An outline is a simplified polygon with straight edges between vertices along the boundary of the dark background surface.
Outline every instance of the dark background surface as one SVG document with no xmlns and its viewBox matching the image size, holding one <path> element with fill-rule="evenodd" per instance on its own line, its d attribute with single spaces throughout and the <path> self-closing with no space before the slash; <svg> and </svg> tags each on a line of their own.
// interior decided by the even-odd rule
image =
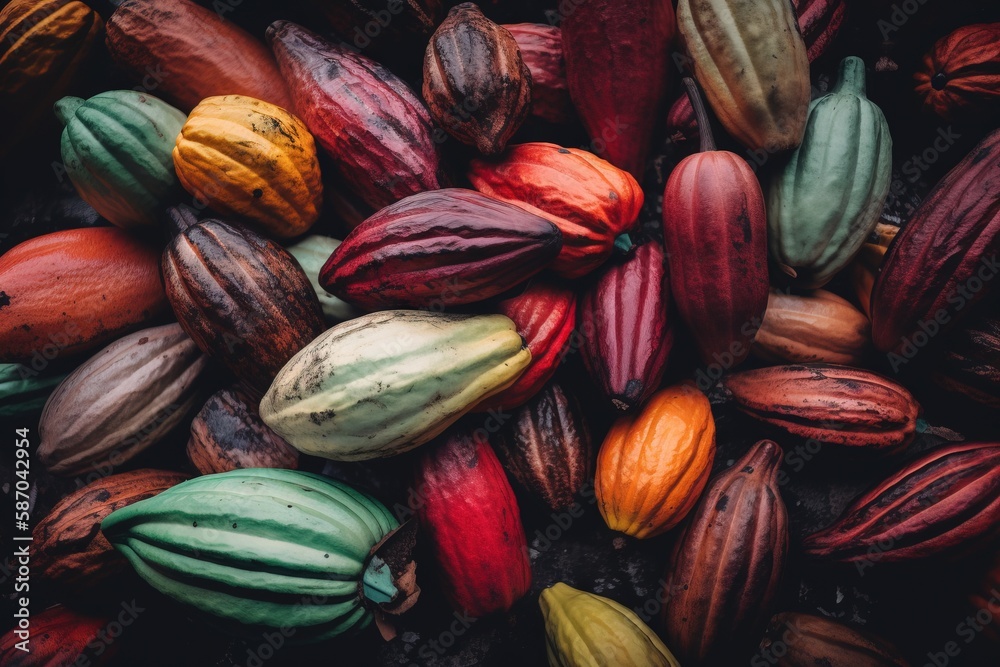
<svg viewBox="0 0 1000 667">
<path fill-rule="evenodd" d="M 311 646 L 271 649 L 265 637 L 235 640 L 129 575 L 96 595 L 73 599 L 32 580 L 32 611 L 36 614 L 56 601 L 107 613 L 133 601 L 144 610 L 114 643 L 119 651 L 114 665 L 259 665 L 327 664 L 358 665 L 545 665 L 544 638 L 536 594 L 557 580 L 613 598 L 645 616 L 660 631 L 656 597 L 673 534 L 645 541 L 617 536 L 605 527 L 594 505 L 583 499 L 584 516 L 566 522 L 518 491 L 524 525 L 531 545 L 534 580 L 532 591 L 507 615 L 481 619 L 467 627 L 456 619 L 436 591 L 431 558 L 418 558 L 422 597 L 416 608 L 401 619 L 401 637 L 385 644 L 372 626 L 358 637 Z M 968 643 L 958 627 L 970 613 L 964 596 L 983 571 L 982 555 L 905 565 L 876 564 L 862 573 L 855 567 L 805 561 L 796 547 L 804 535 L 831 522 L 853 496 L 925 448 L 940 444 L 939 437 L 923 433 L 907 452 L 889 460 L 826 446 L 817 453 L 786 457 L 787 483 L 781 488 L 791 519 L 792 547 L 777 610 L 823 613 L 882 635 L 897 644 L 916 667 L 929 663 L 928 652 L 940 653 L 947 642 L 957 642 L 961 651 L 948 665 L 1000 665 L 1000 648 L 978 633 Z M 996 119 L 950 124 L 923 113 L 912 89 L 911 75 L 935 40 L 961 25 L 1000 20 L 999 3 L 952 0 L 901 3 L 916 11 L 885 40 L 880 20 L 892 21 L 893 3 L 851 1 L 847 21 L 831 51 L 813 65 L 813 82 L 833 80 L 840 57 L 857 54 L 869 64 L 868 95 L 884 110 L 892 131 L 896 169 L 932 145 L 940 130 L 950 129 L 960 137 L 915 183 L 900 173 L 905 193 L 887 206 L 886 221 L 904 221 L 915 203 L 996 124 Z M 53 119 L 4 164 L 0 212 L 0 254 L 23 239 L 67 225 L 95 224 L 97 214 L 76 198 L 68 181 L 60 183 L 50 164 L 58 161 L 58 128 Z M 997 439 L 997 414 L 942 394 L 924 377 L 936 351 L 930 347 L 904 368 L 902 379 L 922 401 L 925 421 L 975 439 Z M 370 464 L 330 465 L 326 471 L 373 492 L 389 506 L 405 506 L 413 454 Z M 722 404 L 715 405 L 719 447 L 715 469 L 724 469 L 755 440 L 771 436 L 790 453 L 803 442 L 762 428 Z M 320 32 L 330 32 L 320 12 L 305 2 L 244 0 L 224 15 L 259 36 L 273 19 L 292 19 Z M 648 200 L 641 220 L 646 233 L 655 237 L 664 178 L 678 157 L 662 131 L 643 183 Z M 595 443 L 600 443 L 613 415 L 592 395 L 578 355 L 569 355 L 559 378 L 585 401 Z M 191 470 L 183 452 L 188 433 L 186 423 L 167 439 L 129 464 L 127 468 L 156 467 Z M 137 85 L 114 67 L 100 48 L 76 94 L 84 95 Z M 497 22 L 545 21 L 555 2 L 483 2 L 482 9 Z M 576 122 L 556 127 L 532 120 L 513 141 L 542 140 L 583 148 L 590 142 Z M 36 488 L 35 523 L 75 484 L 45 475 L 36 465 L 32 473 Z M 383 58 L 419 90 L 420 49 L 396 49 Z M 674 350 L 665 384 L 694 376 L 694 352 L 682 335 Z M 1 438 L 13 437 L 13 427 L 36 428 L 38 415 L 26 415 L 15 423 L 2 424 Z M 344 231 L 327 213 L 314 231 L 342 237 Z M 467 154 L 452 140 L 445 143 L 453 164 L 461 165 Z M 5 456 L 0 473 L 6 496 L 12 480 L 10 458 Z M 899 69 L 877 72 L 872 68 L 881 56 L 889 56 Z M 868 367 L 892 374 L 884 358 L 873 356 Z M 303 459 L 304 469 L 323 470 L 323 461 Z M 845 282 L 834 282 L 830 288 L 851 297 Z M 11 626 L 11 616 L 4 610 L 0 632 Z M 0 534 L 9 536 L 9 520 L 2 519 Z M 93 3 L 107 17 L 111 4 Z M 674 77 L 672 97 L 679 91 L 679 77 Z M 68 367 L 83 360 L 64 360 Z M 223 385 L 225 373 L 214 374 Z"/>
</svg>

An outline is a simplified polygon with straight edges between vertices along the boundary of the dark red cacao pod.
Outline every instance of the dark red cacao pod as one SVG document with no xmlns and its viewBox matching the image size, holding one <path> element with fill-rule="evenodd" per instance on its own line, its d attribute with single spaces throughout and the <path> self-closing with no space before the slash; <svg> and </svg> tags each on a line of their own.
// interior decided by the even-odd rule
<svg viewBox="0 0 1000 667">
<path fill-rule="evenodd" d="M 297 114 L 337 166 L 340 176 L 353 194 L 376 210 L 412 194 L 437 189 L 447 184 L 439 152 L 440 136 L 436 142 L 430 115 L 420 100 L 404 81 L 370 58 L 330 42 L 302 27 L 286 21 L 276 21 L 267 29 L 267 38 L 290 89 Z"/>
<path fill-rule="evenodd" d="M 566 79 L 561 30 L 557 26 L 533 23 L 503 24 L 513 36 L 520 50 L 523 61 L 527 66 L 531 75 L 531 114 L 551 123 L 563 123 L 569 120 L 573 112 Z"/>
<path fill-rule="evenodd" d="M 923 67 L 914 74 L 917 94 L 923 98 L 925 108 L 946 119 L 959 118 L 964 115 L 971 116 L 983 116 L 1000 108 L 1000 22 L 989 24 L 978 24 L 962 26 L 936 42 L 924 58 Z"/>
<path fill-rule="evenodd" d="M 613 0 L 588 0 L 575 4 L 562 23 L 563 45 L 570 96 L 598 154 L 640 180 L 656 123 L 660 119 L 673 68 L 670 57 L 676 31 L 676 21 L 672 2 L 668 0 L 636 0 L 624 3 Z"/>
<path fill-rule="evenodd" d="M 764 660 L 759 663 L 781 667 L 910 667 L 907 662 L 893 645 L 877 636 L 821 616 L 786 611 L 772 617 L 764 638 L 761 642 L 758 656 Z M 756 656 L 750 664 L 758 664 Z"/>
<path fill-rule="evenodd" d="M 488 398 L 476 407 L 475 411 L 503 410 L 521 406 L 535 395 L 554 375 L 566 353 L 568 343 L 576 324 L 577 299 L 574 291 L 564 286 L 540 281 L 532 284 L 520 295 L 503 301 L 499 304 L 498 311 L 512 320 L 531 354 L 531 361 L 528 367 L 510 387 Z"/>
<path fill-rule="evenodd" d="M 18 628 L 13 628 L 0 638 L 0 663 L 6 667 L 65 667 L 73 665 L 88 665 L 92 667 L 99 667 L 110 663 L 120 646 L 103 633 L 109 626 L 113 619 L 84 615 L 60 605 L 32 615 L 30 619 L 30 653 L 16 647 L 24 639 L 16 634 Z"/>
<path fill-rule="evenodd" d="M 323 0 L 321 4 L 326 17 L 337 33 L 359 50 L 372 52 L 384 57 L 411 53 L 411 47 L 418 46 L 417 54 L 438 24 L 442 11 L 440 0 L 400 0 L 390 3 L 383 0 Z"/>
<path fill-rule="evenodd" d="M 530 111 L 532 81 L 530 71 L 522 58 L 516 41 L 510 32 L 486 18 L 475 4 L 466 2 L 453 7 L 431 38 L 425 53 L 423 75 L 423 96 L 436 122 L 455 138 L 487 155 L 493 155 L 502 151 Z"/>
<path fill-rule="evenodd" d="M 737 654 L 749 642 L 756 641 L 769 615 L 771 605 L 779 586 L 788 546 L 788 528 L 786 508 L 779 492 L 777 477 L 783 454 L 777 443 L 765 440 L 757 443 L 734 465 L 713 479 L 688 520 L 672 551 L 666 576 L 671 596 L 664 610 L 667 643 L 685 665 L 736 664 L 719 660 L 727 650 Z"/>
<path fill-rule="evenodd" d="M 932 376 L 935 382 L 947 390 L 992 408 L 1000 408 L 1000 313 L 989 311 L 975 316 L 950 333 L 943 343 L 944 350 L 936 364 Z"/>
<path fill-rule="evenodd" d="M 506 611 L 530 589 L 531 571 L 526 540 L 516 499 L 499 461 L 485 438 L 478 437 L 467 431 L 452 429 L 432 447 L 428 447 L 418 465 L 414 487 L 423 504 L 418 512 L 422 533 L 429 541 L 442 575 L 445 595 L 456 610 L 475 618 L 499 611 Z"/>
<path fill-rule="evenodd" d="M 473 303 L 494 296 L 524 281 L 543 269 L 558 255 L 562 241 L 558 228 L 550 222 L 519 207 L 470 190 L 444 189 L 413 195 L 379 211 L 348 234 L 320 271 L 320 284 L 330 293 L 363 309 L 376 310 L 397 307 L 424 307 Z"/>
<path fill-rule="evenodd" d="M 269 468 L 298 469 L 299 454 L 295 449 L 263 423 L 259 415 L 257 403 L 238 388 L 221 390 L 212 395 L 192 421 L 186 453 L 193 466 L 202 474 L 220 473 L 242 468 Z"/>
<path fill-rule="evenodd" d="M 278 244 L 249 229 L 209 218 L 184 229 L 164 250 L 162 265 L 167 295 L 181 326 L 203 352 L 222 361 L 256 398 L 265 393 L 277 373 L 296 352 L 325 330 L 322 309 L 308 278 L 294 258 Z"/>
<path fill-rule="evenodd" d="M 994 611 L 1000 598 L 1000 550 L 994 550 L 993 555 L 982 576 L 967 597 L 971 614 L 975 616 L 985 609 L 992 613 L 992 621 L 983 627 L 984 636 L 996 645 L 1000 645 L 1000 617 Z"/>
<path fill-rule="evenodd" d="M 752 417 L 804 438 L 849 446 L 893 450 L 906 446 L 914 437 L 920 406 L 906 388 L 878 374 L 865 370 L 829 364 L 800 364 L 769 367 L 734 373 L 723 377 L 721 384 L 740 410 Z"/>
<path fill-rule="evenodd" d="M 578 328 L 581 335 L 583 360 L 590 376 L 615 408 L 623 412 L 635 409 L 657 389 L 665 371 L 673 340 L 673 330 L 668 316 L 670 291 L 662 250 L 656 242 L 640 246 L 624 263 L 608 267 L 593 286 L 582 295 L 579 305 Z"/>
<path fill-rule="evenodd" d="M 559 511 L 569 508 L 576 502 L 576 496 L 586 483 L 593 483 L 593 449 L 589 430 L 577 400 L 564 392 L 559 384 L 551 381 L 532 401 L 518 409 L 510 423 L 493 438 L 498 455 L 506 468 L 518 482 L 554 510 Z"/>
<path fill-rule="evenodd" d="M 805 538 L 802 545 L 806 553 L 815 557 L 857 564 L 859 571 L 878 562 L 895 562 L 915 560 L 950 552 L 962 552 L 1000 533 L 1000 443 L 962 443 L 937 448 L 925 453 L 853 501 L 834 524 Z"/>
<path fill-rule="evenodd" d="M 940 181 L 897 235 L 887 251 L 871 297 L 873 342 L 880 351 L 891 352 L 889 360 L 895 369 L 919 352 L 921 336 L 927 337 L 950 329 L 972 310 L 972 306 L 994 290 L 1000 268 L 1000 129 L 989 135 Z"/>
</svg>

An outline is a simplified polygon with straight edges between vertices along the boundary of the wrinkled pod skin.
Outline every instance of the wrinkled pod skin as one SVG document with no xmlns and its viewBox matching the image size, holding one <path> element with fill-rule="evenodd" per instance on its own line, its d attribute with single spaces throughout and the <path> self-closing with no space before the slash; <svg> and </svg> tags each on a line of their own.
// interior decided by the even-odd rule
<svg viewBox="0 0 1000 667">
<path fill-rule="evenodd" d="M 870 324 L 868 318 L 848 301 L 833 293 L 823 290 L 802 294 L 794 294 L 787 290 L 771 288 L 763 322 L 755 337 L 752 350 L 756 356 L 773 363 L 803 363 L 820 362 L 849 365 L 860 365 L 865 353 L 870 346 Z"/>
<path fill-rule="evenodd" d="M 558 26 L 538 23 L 503 24 L 517 42 L 523 60 L 531 73 L 531 115 L 552 123 L 564 123 L 571 119 L 575 114 L 568 90 L 565 61 L 563 53 L 562 32 Z"/>
</svg>

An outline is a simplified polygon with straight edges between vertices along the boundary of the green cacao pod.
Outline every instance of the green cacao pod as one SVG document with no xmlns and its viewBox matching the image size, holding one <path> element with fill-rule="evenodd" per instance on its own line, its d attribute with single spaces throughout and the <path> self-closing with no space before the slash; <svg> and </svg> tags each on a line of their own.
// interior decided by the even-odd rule
<svg viewBox="0 0 1000 667">
<path fill-rule="evenodd" d="M 111 513 L 100 525 L 106 539 L 126 557 L 139 575 L 162 593 L 209 614 L 258 629 L 293 628 L 295 642 L 319 641 L 366 627 L 373 618 L 371 607 L 393 601 L 398 593 L 388 568 L 370 556 L 373 548 L 399 524 L 383 505 L 368 495 L 317 474 L 275 469 L 246 469 L 198 477 Z"/>
<path fill-rule="evenodd" d="M 503 315 L 464 315 L 398 310 L 377 312 L 340 324 L 326 331 L 301 350 L 279 372 L 259 405 L 263 422 L 302 453 L 343 461 L 373 459 L 405 452 L 433 438 L 484 399 L 510 386 L 530 363 L 531 355 L 517 332 L 515 323 Z"/>
<path fill-rule="evenodd" d="M 336 324 L 359 316 L 364 313 L 351 305 L 326 291 L 319 283 L 319 274 L 322 267 L 341 243 L 339 239 L 318 235 L 308 235 L 286 249 L 299 263 L 305 272 L 318 297 L 326 321 L 330 324 Z"/>
<path fill-rule="evenodd" d="M 887 122 L 881 110 L 866 97 L 865 64 L 859 57 L 848 57 L 841 61 L 837 83 L 830 92 L 811 103 L 803 141 L 772 181 L 768 195 L 768 238 L 772 257 L 801 287 L 814 288 L 822 286 L 851 261 L 876 225 L 887 195 L 891 177 L 892 143 Z"/>
<path fill-rule="evenodd" d="M 67 374 L 42 375 L 28 367 L 18 364 L 0 364 L 0 418 L 19 416 L 40 411 L 43 407 L 48 397 Z"/>
<path fill-rule="evenodd" d="M 115 90 L 101 93 L 86 100 L 76 97 L 64 97 L 55 104 L 55 113 L 64 126 L 61 141 L 62 158 L 68 175 L 80 196 L 102 216 L 117 226 L 125 228 L 154 224 L 160 210 L 177 182 L 173 165 L 172 150 L 186 118 L 184 113 L 147 93 L 130 90 Z"/>
</svg>

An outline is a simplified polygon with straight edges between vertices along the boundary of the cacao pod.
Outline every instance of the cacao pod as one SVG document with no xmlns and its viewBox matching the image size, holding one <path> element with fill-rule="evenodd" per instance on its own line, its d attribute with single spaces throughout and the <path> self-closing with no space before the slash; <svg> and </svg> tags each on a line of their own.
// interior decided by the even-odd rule
<svg viewBox="0 0 1000 667">
<path fill-rule="evenodd" d="M 117 652 L 119 645 L 110 641 L 106 631 L 113 619 L 79 614 L 59 604 L 31 617 L 30 652 L 17 647 L 22 639 L 17 633 L 19 628 L 13 628 L 0 638 L 0 663 L 7 667 L 64 667 L 68 665 L 85 664 L 97 667 L 109 664 Z"/>
<path fill-rule="evenodd" d="M 340 240 L 318 235 L 308 235 L 285 249 L 293 256 L 305 272 L 316 294 L 322 308 L 325 319 L 328 324 L 336 324 L 360 316 L 363 312 L 329 293 L 320 285 L 319 276 L 322 267 L 340 244 Z"/>
<path fill-rule="evenodd" d="M 517 24 L 505 24 L 501 26 L 509 31 L 517 43 L 523 60 L 531 74 L 531 114 L 551 123 L 565 123 L 572 117 L 573 109 L 568 90 L 561 29 L 553 25 L 534 23 L 521 23 Z"/>
<path fill-rule="evenodd" d="M 878 223 L 851 264 L 849 270 L 849 275 L 857 300 L 866 316 L 871 320 L 871 294 L 875 281 L 889 245 L 899 231 L 899 227 L 882 223 Z"/>
<path fill-rule="evenodd" d="M 959 394 L 976 402 L 994 408 L 1000 408 L 1000 317 L 996 311 L 981 313 L 951 333 L 944 342 L 944 350 L 935 367 L 932 377 L 937 384 L 952 392 Z"/>
<path fill-rule="evenodd" d="M 410 55 L 410 46 L 415 45 L 421 50 L 440 20 L 441 10 L 441 0 L 402 0 L 397 4 L 388 5 L 382 0 L 333 0 L 320 3 L 326 17 L 337 32 L 360 50 L 370 49 L 385 57 Z"/>
<path fill-rule="evenodd" d="M 772 288 L 762 324 L 755 337 L 752 350 L 760 358 L 775 363 L 798 363 L 821 362 L 846 365 L 859 365 L 870 343 L 870 325 L 867 317 L 846 300 L 825 290 L 799 295 Z"/>
<path fill-rule="evenodd" d="M 652 395 L 637 415 L 620 417 L 610 429 L 601 447 L 597 463 L 595 489 L 599 510 L 609 528 L 640 539 L 657 536 L 676 526 L 691 510 L 708 481 L 715 455 L 715 424 L 707 397 L 692 385 L 685 384 L 666 388 Z"/>
<path fill-rule="evenodd" d="M 823 442 L 858 447 L 893 450 L 904 447 L 913 439 L 920 407 L 907 389 L 885 377 L 869 371 L 828 364 L 803 364 L 771 367 L 739 372 L 725 376 L 720 383 L 735 402 L 737 408 L 749 416 L 801 437 Z"/>
<path fill-rule="evenodd" d="M 981 579 L 968 596 L 969 606 L 973 616 L 978 616 L 983 609 L 990 611 L 992 616 L 991 622 L 983 627 L 984 634 L 995 644 L 1000 644 L 1000 619 L 992 611 L 1000 600 L 1000 555 L 994 555 L 991 563 Z"/>
<path fill-rule="evenodd" d="M 877 636 L 823 617 L 804 613 L 784 612 L 772 617 L 765 636 L 761 642 L 759 656 L 775 667 L 810 667 L 814 665 L 826 667 L 910 667 L 894 646 Z"/>
<path fill-rule="evenodd" d="M 23 417 L 36 413 L 42 409 L 48 397 L 62 381 L 66 377 L 67 373 L 41 375 L 30 367 L 17 364 L 0 364 L 0 418 Z"/>
<path fill-rule="evenodd" d="M 952 119 L 964 116 L 984 116 L 1000 108 L 1000 22 L 962 26 L 937 41 L 924 58 L 922 67 L 915 72 L 916 92 L 922 99 L 926 109 L 946 119 Z"/>
<path fill-rule="evenodd" d="M 685 665 L 734 664 L 718 659 L 725 653 L 741 654 L 740 649 L 750 641 L 755 641 L 769 616 L 769 610 L 779 587 L 788 545 L 788 529 L 786 508 L 779 492 L 777 477 L 783 453 L 776 443 L 764 440 L 756 444 L 729 469 L 714 477 L 673 548 L 667 571 L 667 584 L 672 594 L 664 609 L 666 637 Z"/>
</svg>

